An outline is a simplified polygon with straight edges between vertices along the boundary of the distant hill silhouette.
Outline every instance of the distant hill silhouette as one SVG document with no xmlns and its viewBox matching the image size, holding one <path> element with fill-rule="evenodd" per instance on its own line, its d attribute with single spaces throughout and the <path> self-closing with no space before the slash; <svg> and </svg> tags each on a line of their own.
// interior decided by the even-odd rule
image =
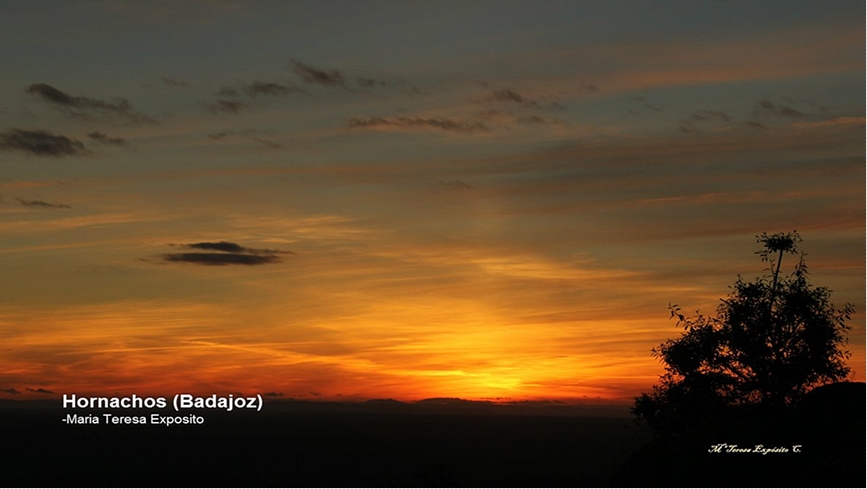
<svg viewBox="0 0 867 489">
<path fill-rule="evenodd" d="M 490 404 L 490 402 L 484 401 L 470 401 L 458 398 L 442 397 L 435 398 L 427 398 L 416 402 L 415 404 L 428 405 L 466 405 L 469 403 L 473 403 Z"/>
<path fill-rule="evenodd" d="M 842 427 L 842 424 L 859 417 L 863 420 L 865 413 L 865 397 L 867 397 L 867 385 L 863 382 L 840 382 L 817 387 L 806 394 L 798 405 L 798 409 L 801 415 L 806 418 L 824 419 L 828 427 Z"/>
<path fill-rule="evenodd" d="M 276 411 L 303 412 L 359 412 L 456 414 L 529 416 L 580 416 L 603 417 L 629 417 L 628 405 L 623 402 L 592 401 L 580 404 L 551 401 L 526 401 L 508 402 L 474 401 L 457 398 L 429 398 L 413 402 L 405 402 L 392 399 L 374 399 L 358 402 L 313 401 L 288 398 L 286 399 L 268 399 L 264 409 Z"/>
<path fill-rule="evenodd" d="M 389 398 L 387 399 L 372 399 L 362 402 L 361 404 L 369 406 L 405 406 L 405 403 Z"/>
</svg>

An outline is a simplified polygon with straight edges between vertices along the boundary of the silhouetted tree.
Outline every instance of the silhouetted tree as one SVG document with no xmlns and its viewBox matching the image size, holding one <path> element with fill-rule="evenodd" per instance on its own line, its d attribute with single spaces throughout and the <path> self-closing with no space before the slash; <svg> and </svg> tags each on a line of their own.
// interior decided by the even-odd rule
<svg viewBox="0 0 867 489">
<path fill-rule="evenodd" d="M 770 265 L 765 274 L 748 283 L 739 276 L 727 298 L 722 299 L 714 316 L 695 315 L 686 317 L 677 305 L 668 305 L 672 316 L 685 331 L 680 338 L 666 341 L 651 351 L 665 364 L 665 372 L 651 394 L 645 393 L 635 399 L 632 413 L 660 431 L 672 433 L 693 429 L 703 430 L 739 408 L 775 412 L 798 401 L 811 387 L 844 379 L 850 371 L 845 362 L 850 353 L 841 349 L 853 309 L 851 303 L 838 310 L 830 301 L 831 290 L 810 285 L 804 254 L 798 252 L 797 246 L 801 239 L 797 232 L 756 236 L 763 247 L 757 254 Z M 792 272 L 786 275 L 780 271 L 785 254 L 796 254 L 800 256 Z"/>
</svg>

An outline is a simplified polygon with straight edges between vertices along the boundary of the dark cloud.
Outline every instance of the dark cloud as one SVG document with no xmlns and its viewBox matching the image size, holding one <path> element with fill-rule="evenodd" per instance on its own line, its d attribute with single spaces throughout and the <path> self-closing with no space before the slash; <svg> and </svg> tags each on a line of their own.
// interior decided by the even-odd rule
<svg viewBox="0 0 867 489">
<path fill-rule="evenodd" d="M 240 102 L 228 100 L 217 100 L 217 102 L 209 107 L 209 110 L 214 113 L 227 113 L 236 114 L 246 105 Z"/>
<path fill-rule="evenodd" d="M 48 102 L 68 110 L 74 115 L 83 116 L 80 110 L 105 112 L 121 116 L 135 122 L 153 122 L 150 118 L 141 114 L 133 109 L 132 105 L 125 99 L 119 98 L 112 102 L 107 102 L 102 100 L 85 97 L 73 96 L 54 87 L 43 83 L 37 83 L 27 87 L 26 92 L 39 97 Z"/>
<path fill-rule="evenodd" d="M 41 394 L 54 394 L 54 392 L 52 391 L 41 388 L 35 389 L 30 388 L 26 388 L 26 391 Z"/>
<path fill-rule="evenodd" d="M 39 83 L 31 85 L 26 89 L 27 93 L 38 95 L 45 100 L 56 104 L 80 107 L 78 106 L 98 105 L 98 101 L 87 99 L 83 99 L 79 97 L 74 97 L 51 86 L 46 84 Z"/>
<path fill-rule="evenodd" d="M 759 115 L 765 114 L 768 115 L 774 115 L 793 118 L 804 117 L 803 113 L 791 107 L 783 105 L 777 105 L 770 101 L 765 99 L 759 101 L 754 110 L 754 114 Z"/>
<path fill-rule="evenodd" d="M 581 83 L 581 86 L 580 86 L 583 91 L 589 92 L 593 93 L 598 92 L 601 90 L 595 84 L 585 83 Z"/>
<path fill-rule="evenodd" d="M 13 388 L 7 388 L 5 389 L 0 389 L 0 392 L 13 395 L 17 395 L 21 392 Z"/>
<path fill-rule="evenodd" d="M 261 95 L 280 96 L 295 92 L 296 93 L 300 92 L 302 93 L 305 91 L 293 84 L 286 85 L 270 82 L 255 81 L 244 87 L 244 90 L 249 96 L 254 97 Z"/>
<path fill-rule="evenodd" d="M 223 241 L 217 242 L 204 242 L 181 245 L 185 248 L 192 249 L 199 249 L 213 251 L 219 251 L 232 253 L 245 252 L 245 248 L 235 243 Z"/>
<path fill-rule="evenodd" d="M 431 128 L 446 131 L 455 132 L 470 133 L 489 130 L 486 126 L 478 122 L 472 123 L 461 122 L 443 118 L 399 117 L 389 118 L 375 117 L 363 118 L 355 117 L 347 120 L 348 128 L 376 129 L 382 128 L 387 129 L 392 128 L 397 130 L 404 129 L 418 129 Z"/>
<path fill-rule="evenodd" d="M 292 252 L 278 250 L 266 249 L 247 248 L 232 242 L 222 241 L 217 242 L 203 242 L 179 245 L 180 247 L 188 249 L 198 249 L 212 251 L 219 251 L 229 253 L 269 254 L 292 254 Z"/>
<path fill-rule="evenodd" d="M 88 133 L 88 137 L 99 143 L 107 145 L 123 146 L 127 146 L 128 142 L 124 139 L 119 137 L 113 138 L 108 136 L 104 133 L 98 132 L 92 132 Z"/>
<path fill-rule="evenodd" d="M 325 86 L 337 86 L 346 87 L 346 83 L 342 74 L 336 70 L 329 71 L 315 68 L 309 65 L 305 64 L 293 59 L 291 62 L 293 71 L 297 75 L 306 83 L 318 84 Z"/>
<path fill-rule="evenodd" d="M 71 206 L 63 204 L 46 202 L 47 201 L 35 200 L 26 200 L 16 197 L 16 199 L 22 206 L 29 207 L 55 208 L 71 208 Z"/>
<path fill-rule="evenodd" d="M 279 255 L 293 253 L 289 251 L 248 248 L 232 242 L 221 241 L 217 242 L 203 242 L 180 245 L 183 249 L 204 250 L 209 252 L 170 253 L 161 255 L 163 260 L 171 262 L 179 262 L 210 266 L 239 265 L 260 265 L 280 262 Z"/>
<path fill-rule="evenodd" d="M 275 255 L 253 255 L 234 253 L 178 253 L 176 254 L 165 254 L 161 256 L 165 261 L 174 262 L 180 262 L 211 266 L 238 265 L 260 265 L 273 263 L 277 263 L 281 260 Z"/>
<path fill-rule="evenodd" d="M 223 131 L 223 132 L 208 134 L 208 138 L 216 140 L 221 140 L 225 138 L 230 135 L 230 132 Z"/>
<path fill-rule="evenodd" d="M 162 82 L 167 86 L 172 87 L 187 87 L 190 85 L 185 81 L 171 78 L 167 77 L 161 77 Z"/>
<path fill-rule="evenodd" d="M 284 396 L 283 392 L 267 392 L 263 394 L 261 394 L 265 397 L 282 397 Z"/>
<path fill-rule="evenodd" d="M 79 155 L 87 153 L 82 143 L 64 136 L 40 130 L 29 130 L 14 128 L 0 133 L 0 150 L 15 150 L 39 156 L 56 156 Z"/>
</svg>

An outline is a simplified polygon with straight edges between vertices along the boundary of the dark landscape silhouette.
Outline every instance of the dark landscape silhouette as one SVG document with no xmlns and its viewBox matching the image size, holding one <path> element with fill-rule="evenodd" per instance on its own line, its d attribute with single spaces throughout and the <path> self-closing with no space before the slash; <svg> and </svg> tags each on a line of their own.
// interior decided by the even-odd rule
<svg viewBox="0 0 867 489">
<path fill-rule="evenodd" d="M 831 290 L 810 283 L 804 254 L 797 249 L 802 237 L 796 232 L 756 236 L 763 248 L 756 252 L 768 266 L 765 274 L 750 282 L 739 277 L 713 315 L 686 316 L 677 305 L 670 305 L 671 316 L 684 331 L 679 338 L 670 339 L 651 351 L 666 367 L 653 391 L 636 397 L 632 412 L 654 433 L 654 440 L 633 455 L 615 480 L 625 485 L 754 486 L 864 486 L 865 480 L 864 419 L 865 383 L 843 382 L 851 372 L 846 360 L 850 355 L 844 348 L 854 305 L 848 304 L 838 310 L 830 301 Z M 792 273 L 782 271 L 783 258 L 789 254 L 800 255 Z M 666 465 L 666 461 L 677 460 L 676 466 Z"/>
<path fill-rule="evenodd" d="M 808 394 L 792 412 L 768 425 L 765 420 L 741 418 L 689 441 L 656 438 L 627 414 L 627 405 L 552 405 L 548 403 L 501 404 L 437 398 L 412 404 L 388 400 L 346 403 L 287 400 L 267 400 L 262 412 L 194 412 L 207 418 L 203 426 L 67 425 L 60 420 L 71 410 L 60 409 L 60 401 L 5 401 L 0 404 L 2 446 L 0 454 L 6 469 L 0 477 L 0 486 L 119 487 L 253 487 L 341 486 L 478 487 L 700 486 L 717 487 L 789 486 L 794 487 L 860 486 L 864 484 L 864 383 L 841 383 L 821 387 Z M 743 447 L 803 445 L 801 454 L 708 453 L 712 444 L 736 444 Z M 148 410 L 123 414 L 151 414 Z"/>
<path fill-rule="evenodd" d="M 7 401 L 2 404 L 2 458 L 8 468 L 0 477 L 2 486 L 220 486 L 316 486 L 605 486 L 629 454 L 649 439 L 628 417 L 626 406 L 574 406 L 504 405 L 448 399 L 434 399 L 416 403 L 381 400 L 356 403 L 293 401 L 268 401 L 262 412 L 205 413 L 192 411 L 207 418 L 203 426 L 179 426 L 65 425 L 61 420 L 68 412 L 52 401 Z"/>
</svg>

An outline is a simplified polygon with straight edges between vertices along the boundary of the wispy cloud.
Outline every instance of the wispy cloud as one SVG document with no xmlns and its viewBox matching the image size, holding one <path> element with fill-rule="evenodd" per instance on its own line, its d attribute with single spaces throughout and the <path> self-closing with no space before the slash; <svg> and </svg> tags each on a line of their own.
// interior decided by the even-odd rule
<svg viewBox="0 0 867 489">
<path fill-rule="evenodd" d="M 794 123 L 793 126 L 799 128 L 823 128 L 854 125 L 865 125 L 865 117 L 839 117 L 811 122 L 801 121 Z"/>
<path fill-rule="evenodd" d="M 237 88 L 231 86 L 227 86 L 220 89 L 216 94 L 220 97 L 239 97 L 240 93 Z"/>
<path fill-rule="evenodd" d="M 378 77 L 346 75 L 342 72 L 336 69 L 330 69 L 318 68 L 294 59 L 290 60 L 292 70 L 304 83 L 329 87 L 339 87 L 354 93 L 362 92 L 363 93 L 375 88 L 379 88 L 388 87 L 396 85 L 404 85 L 406 82 L 399 80 L 391 81 Z M 301 89 L 296 87 L 296 91 L 304 91 Z M 418 91 L 413 85 L 412 90 Z"/>
<path fill-rule="evenodd" d="M 56 186 L 63 185 L 63 182 L 59 181 L 44 181 L 36 180 L 34 181 L 18 181 L 4 182 L 0 183 L 0 187 L 9 188 L 30 188 L 51 187 Z"/>
<path fill-rule="evenodd" d="M 105 133 L 99 132 L 92 132 L 88 133 L 88 137 L 97 142 L 106 145 L 122 146 L 126 146 L 129 144 L 127 140 L 119 137 L 108 137 Z"/>
<path fill-rule="evenodd" d="M 263 138 L 255 137 L 254 136 L 253 141 L 260 143 L 268 147 L 269 148 L 278 149 L 283 147 L 283 145 L 274 141 L 269 140 Z"/>
<path fill-rule="evenodd" d="M 71 208 L 71 206 L 65 204 L 53 203 L 40 200 L 26 200 L 16 197 L 16 199 L 22 206 L 29 207 L 54 208 L 54 209 L 65 208 Z"/>
<path fill-rule="evenodd" d="M 12 395 L 17 395 L 21 393 L 21 392 L 13 388 L 3 388 L 5 389 L 0 389 L 0 392 Z"/>
<path fill-rule="evenodd" d="M 0 150 L 19 151 L 38 156 L 64 156 L 79 155 L 87 153 L 82 142 L 67 137 L 40 130 L 30 130 L 14 128 L 0 133 Z"/>
<path fill-rule="evenodd" d="M 763 129 L 761 130 L 767 129 L 767 127 L 759 122 L 755 121 L 746 121 L 744 124 L 748 127 L 755 129 Z"/>
<path fill-rule="evenodd" d="M 274 82 L 266 82 L 258 80 L 248 83 L 240 83 L 236 85 L 228 85 L 221 88 L 217 93 L 217 97 L 230 98 L 240 97 L 244 93 L 250 97 L 254 98 L 261 95 L 270 96 L 283 96 L 292 93 L 307 93 L 304 89 L 292 83 L 285 84 Z"/>
<path fill-rule="evenodd" d="M 251 129 L 239 131 L 224 131 L 208 134 L 208 138 L 215 141 L 229 141 L 236 142 L 241 140 L 246 141 L 252 141 L 273 149 L 283 148 L 284 145 L 275 141 L 262 137 L 252 136 L 256 134 L 261 134 L 263 132 Z"/>
<path fill-rule="evenodd" d="M 376 86 L 380 86 L 384 87 L 390 85 L 388 81 L 380 79 L 376 79 L 364 77 L 359 77 L 356 79 L 356 83 L 359 87 L 366 88 L 371 88 Z"/>
<path fill-rule="evenodd" d="M 452 132 L 467 133 L 485 132 L 490 130 L 487 126 L 478 122 L 469 122 L 457 121 L 452 119 L 436 118 L 408 117 L 393 117 L 389 118 L 377 117 L 355 117 L 347 119 L 347 124 L 349 128 L 356 128 L 373 130 L 400 131 L 426 129 L 432 129 Z"/>
<path fill-rule="evenodd" d="M 110 213 L 90 215 L 66 216 L 61 218 L 33 220 L 31 219 L 15 221 L 11 220 L 0 221 L 0 233 L 31 234 L 35 232 L 55 232 L 63 230 L 99 227 L 127 225 L 132 223 L 152 221 L 158 219 L 144 211 L 123 213 Z"/>
<path fill-rule="evenodd" d="M 466 192 L 474 190 L 476 188 L 461 179 L 452 179 L 448 180 L 441 180 L 430 187 L 431 193 L 443 195 L 462 195 Z"/>
<path fill-rule="evenodd" d="M 732 119 L 729 115 L 722 111 L 710 110 L 701 110 L 690 115 L 689 119 L 693 121 L 713 121 L 728 122 Z"/>
<path fill-rule="evenodd" d="M 244 87 L 244 90 L 249 96 L 254 97 L 261 95 L 280 96 L 292 93 L 302 93 L 305 91 L 293 84 L 286 85 L 272 82 L 264 82 L 256 80 Z"/>
<path fill-rule="evenodd" d="M 293 72 L 301 78 L 306 83 L 316 84 L 326 86 L 338 86 L 346 88 L 346 81 L 343 75 L 337 70 L 326 70 L 316 68 L 293 59 L 291 61 Z"/>
<path fill-rule="evenodd" d="M 239 131 L 222 131 L 214 133 L 208 134 L 208 139 L 219 140 L 223 140 L 230 137 L 237 136 L 249 136 L 260 132 L 252 129 L 246 129 Z"/>
<path fill-rule="evenodd" d="M 529 116 L 518 118 L 518 122 L 525 124 L 545 124 L 551 122 L 541 116 L 537 115 L 531 115 Z"/>
<path fill-rule="evenodd" d="M 516 92 L 510 89 L 502 89 L 492 92 L 494 93 L 485 98 L 486 101 L 504 102 L 508 102 L 525 103 L 526 99 Z"/>
<path fill-rule="evenodd" d="M 520 115 L 510 111 L 504 111 L 493 109 L 487 109 L 479 112 L 477 116 L 496 127 L 513 127 L 517 124 L 528 125 L 552 124 L 559 123 L 556 121 L 537 114 L 530 113 L 526 115 Z"/>
<path fill-rule="evenodd" d="M 720 123 L 726 123 L 731 122 L 732 118 L 729 115 L 722 111 L 714 110 L 702 110 L 693 113 L 688 117 L 680 120 L 680 130 L 684 132 L 691 133 L 700 132 L 699 124 Z"/>
<path fill-rule="evenodd" d="M 200 251 L 162 254 L 162 260 L 170 262 L 178 262 L 209 266 L 242 265 L 261 265 L 281 262 L 278 255 L 292 254 L 292 252 L 280 250 L 248 248 L 233 242 L 220 241 L 218 242 L 203 242 L 180 245 L 181 248 Z"/>
<path fill-rule="evenodd" d="M 222 113 L 237 114 L 244 108 L 249 105 L 236 99 L 244 95 L 253 98 L 257 98 L 261 96 L 273 97 L 284 96 L 294 93 L 307 93 L 304 89 L 299 87 L 293 83 L 284 84 L 275 82 L 268 82 L 257 80 L 250 83 L 241 83 L 234 85 L 225 86 L 218 90 L 217 95 L 218 99 L 213 103 L 208 106 L 208 110 L 215 114 Z"/>
<path fill-rule="evenodd" d="M 246 106 L 244 103 L 230 100 L 225 100 L 221 99 L 212 104 L 209 106 L 209 110 L 214 113 L 224 113 L 237 114 L 242 108 Z"/>
<path fill-rule="evenodd" d="M 792 118 L 804 117 L 803 113 L 787 105 L 775 104 L 769 100 L 763 99 L 758 102 L 754 110 L 754 114 L 759 116 L 764 115 L 771 115 Z"/>
<path fill-rule="evenodd" d="M 167 86 L 170 87 L 179 88 L 188 87 L 189 83 L 183 80 L 166 77 L 161 77 L 161 81 Z"/>
<path fill-rule="evenodd" d="M 647 98 L 641 95 L 632 97 L 632 99 L 642 104 L 643 109 L 654 112 L 661 112 L 662 110 L 661 108 L 649 102 Z M 638 112 L 632 111 L 633 115 Z"/>
<path fill-rule="evenodd" d="M 27 87 L 26 92 L 39 97 L 43 100 L 67 110 L 73 115 L 84 116 L 85 114 L 79 111 L 94 111 L 121 116 L 133 122 L 152 122 L 152 119 L 136 111 L 127 99 L 119 98 L 112 102 L 87 97 L 73 96 L 50 85 L 42 83 L 36 83 Z"/>
<path fill-rule="evenodd" d="M 515 90 L 510 88 L 502 88 L 495 90 L 490 94 L 479 99 L 479 102 L 486 104 L 516 104 L 528 108 L 557 109 L 566 109 L 557 99 L 549 97 L 530 97 L 519 93 Z"/>
</svg>

